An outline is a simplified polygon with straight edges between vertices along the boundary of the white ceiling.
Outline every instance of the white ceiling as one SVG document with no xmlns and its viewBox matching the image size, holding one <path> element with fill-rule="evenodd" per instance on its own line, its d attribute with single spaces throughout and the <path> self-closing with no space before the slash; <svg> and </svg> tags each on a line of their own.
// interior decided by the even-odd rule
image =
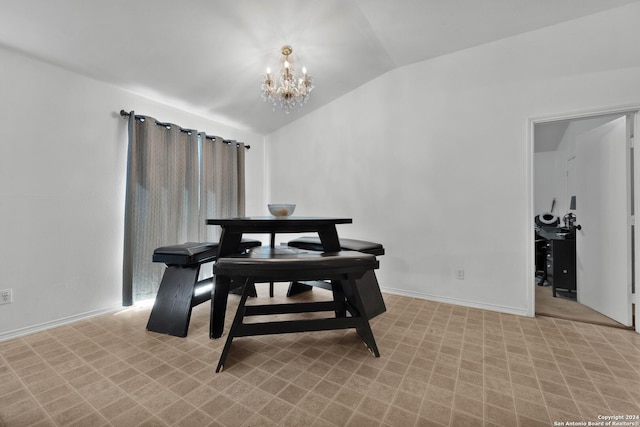
<svg viewBox="0 0 640 427">
<path fill-rule="evenodd" d="M 538 124 L 535 125 L 535 131 L 534 152 L 536 153 L 543 152 L 556 151 L 558 147 L 571 121 L 572 120 L 565 120 L 561 121 L 555 121 Z"/>
<path fill-rule="evenodd" d="M 392 69 L 441 55 L 634 2 L 640 0 L 181 0 L 0 0 L 0 44 L 64 68 L 241 129 L 267 134 Z M 277 70 L 281 46 L 291 43 L 298 66 L 306 66 L 316 85 L 309 102 L 300 110 L 287 115 L 261 100 L 259 90 L 260 78 L 267 66 Z"/>
</svg>

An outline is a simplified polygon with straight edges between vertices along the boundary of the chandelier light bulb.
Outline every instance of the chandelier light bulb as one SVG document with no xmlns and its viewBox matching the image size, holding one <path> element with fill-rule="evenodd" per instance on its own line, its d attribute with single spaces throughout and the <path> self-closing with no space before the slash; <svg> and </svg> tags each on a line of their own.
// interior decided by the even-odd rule
<svg viewBox="0 0 640 427">
<path fill-rule="evenodd" d="M 296 78 L 294 65 L 294 61 L 290 56 L 293 51 L 292 46 L 284 46 L 281 50 L 282 55 L 280 75 L 277 81 L 271 74 L 271 69 L 268 67 L 261 86 L 262 96 L 264 100 L 272 103 L 273 107 L 279 106 L 287 113 L 307 102 L 310 93 L 314 86 L 310 75 L 308 75 L 305 67 L 302 68 L 302 77 Z"/>
</svg>

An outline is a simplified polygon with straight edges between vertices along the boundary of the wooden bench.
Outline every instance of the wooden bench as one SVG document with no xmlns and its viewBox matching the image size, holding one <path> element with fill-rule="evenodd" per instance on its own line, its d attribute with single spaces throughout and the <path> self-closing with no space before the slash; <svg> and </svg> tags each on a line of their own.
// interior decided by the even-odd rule
<svg viewBox="0 0 640 427">
<path fill-rule="evenodd" d="M 385 251 L 382 244 L 368 241 L 344 238 L 339 238 L 340 246 L 342 250 L 350 250 L 379 256 L 384 255 Z M 321 242 L 318 237 L 309 236 L 305 236 L 296 239 L 290 240 L 287 245 L 303 249 L 322 251 L 324 250 Z"/>
<path fill-rule="evenodd" d="M 217 373 L 222 369 L 234 338 L 249 336 L 355 328 L 371 352 L 379 358 L 379 352 L 367 317 L 364 313 L 361 288 L 355 285 L 355 281 L 379 266 L 376 256 L 353 251 L 343 251 L 331 253 L 323 253 L 292 248 L 272 248 L 264 247 L 242 254 L 219 258 L 214 267 L 214 273 L 218 276 L 226 276 L 236 283 L 243 283 L 241 298 L 216 370 Z M 333 301 L 256 305 L 245 305 L 251 287 L 257 282 L 300 281 L 306 280 L 325 280 L 330 283 L 333 294 Z M 334 313 L 334 317 L 263 322 L 257 323 L 243 323 L 244 317 L 327 311 Z"/>
<path fill-rule="evenodd" d="M 385 312 L 386 308 L 379 286 L 375 272 L 372 270 L 356 281 L 356 285 L 361 288 L 361 292 L 366 315 L 369 320 Z M 356 251 L 377 256 L 385 255 L 385 251 L 382 244 L 368 241 L 345 238 L 339 238 L 340 246 L 342 250 L 347 250 Z M 324 250 L 321 242 L 318 237 L 310 236 L 304 236 L 290 241 L 286 244 L 290 246 L 302 249 L 320 251 Z M 326 282 L 322 281 L 304 281 L 303 285 L 327 288 Z"/>
<path fill-rule="evenodd" d="M 213 262 L 218 258 L 218 243 L 210 243 L 188 242 L 182 244 L 167 246 L 155 249 L 152 260 L 156 262 L 163 263 L 167 266 L 163 275 L 147 325 L 147 330 L 179 337 L 187 336 L 191 313 L 193 307 L 211 299 L 211 291 L 206 288 L 211 288 L 213 283 L 213 277 L 198 281 L 201 266 L 206 263 Z M 262 245 L 260 241 L 251 239 L 243 239 L 241 245 L 243 251 L 253 247 Z"/>
</svg>

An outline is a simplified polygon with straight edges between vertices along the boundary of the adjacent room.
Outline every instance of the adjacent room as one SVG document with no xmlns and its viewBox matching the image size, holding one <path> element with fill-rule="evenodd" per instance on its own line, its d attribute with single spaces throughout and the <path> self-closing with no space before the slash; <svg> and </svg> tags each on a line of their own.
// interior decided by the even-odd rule
<svg viewBox="0 0 640 427">
<path fill-rule="evenodd" d="M 0 0 L 0 421 L 0 426 L 546 426 L 618 420 L 640 423 L 640 329 L 636 287 L 639 232 L 634 217 L 640 198 L 635 136 L 640 128 L 640 0 L 455 0 L 320 0 L 133 0 Z M 594 311 L 601 318 L 574 316 L 574 308 Z M 271 314 L 277 321 L 256 325 Z"/>
<path fill-rule="evenodd" d="M 634 134 L 638 111 L 631 110 L 608 114 L 591 114 L 585 117 L 539 123 L 534 127 L 534 185 L 536 244 L 536 314 L 632 329 L 634 325 L 633 308 L 634 304 L 635 282 L 633 277 L 635 245 L 634 234 L 635 163 Z"/>
</svg>

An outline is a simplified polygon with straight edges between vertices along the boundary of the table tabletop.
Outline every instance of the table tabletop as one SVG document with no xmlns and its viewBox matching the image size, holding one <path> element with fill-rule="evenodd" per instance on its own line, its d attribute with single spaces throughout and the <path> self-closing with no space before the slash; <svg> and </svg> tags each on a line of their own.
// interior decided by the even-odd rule
<svg viewBox="0 0 640 427">
<path fill-rule="evenodd" d="M 224 228 L 229 228 L 238 229 L 247 232 L 263 232 L 267 233 L 274 232 L 289 232 L 293 233 L 297 232 L 316 231 L 321 228 L 338 224 L 347 224 L 352 223 L 352 218 L 328 217 L 296 216 L 285 217 L 265 216 L 254 216 L 250 217 L 220 218 L 209 219 L 205 220 L 208 225 L 218 225 Z"/>
</svg>

